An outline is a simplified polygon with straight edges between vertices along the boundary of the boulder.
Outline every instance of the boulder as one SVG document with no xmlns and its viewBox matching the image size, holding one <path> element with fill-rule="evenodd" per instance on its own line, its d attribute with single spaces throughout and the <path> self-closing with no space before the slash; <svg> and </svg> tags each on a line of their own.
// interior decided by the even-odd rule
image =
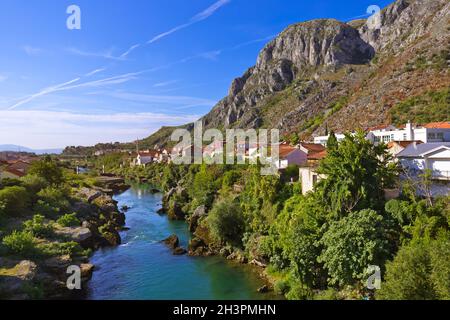
<svg viewBox="0 0 450 320">
<path fill-rule="evenodd" d="M 179 245 L 179 239 L 177 235 L 174 234 L 162 241 L 167 245 L 167 246 L 173 250 L 175 250 Z"/>
<path fill-rule="evenodd" d="M 81 199 L 86 201 L 89 203 L 93 202 L 93 201 L 101 196 L 102 196 L 102 192 L 101 192 L 97 190 L 84 187 L 78 191 L 78 192 L 76 196 Z"/>
<path fill-rule="evenodd" d="M 257 290 L 259 293 L 268 293 L 269 291 L 269 287 L 267 285 L 265 285 L 261 287 Z"/>
<path fill-rule="evenodd" d="M 15 272 L 14 276 L 22 280 L 30 281 L 31 280 L 36 276 L 37 268 L 37 264 L 32 261 L 26 260 L 22 260 L 15 268 Z"/>
<path fill-rule="evenodd" d="M 180 247 L 177 247 L 173 250 L 173 254 L 176 255 L 183 255 L 187 253 L 187 252 L 184 248 Z"/>
<path fill-rule="evenodd" d="M 175 201 L 173 201 L 168 209 L 168 218 L 172 220 L 184 220 L 185 218 L 185 214 L 182 209 L 180 205 Z"/>
<path fill-rule="evenodd" d="M 203 204 L 202 206 L 197 207 L 193 214 L 192 215 L 189 221 L 189 229 L 191 232 L 195 232 L 196 228 L 197 230 L 198 224 L 200 219 L 207 216 L 206 208 Z"/>
<path fill-rule="evenodd" d="M 74 241 L 78 243 L 84 247 L 88 247 L 92 245 L 93 235 L 89 228 L 83 227 L 60 227 L 55 230 L 55 234 L 56 234 L 72 241 Z"/>
<path fill-rule="evenodd" d="M 67 268 L 71 265 L 72 261 L 70 256 L 68 255 L 63 255 L 65 256 L 61 256 L 53 257 L 48 259 L 43 262 L 43 268 L 48 270 L 54 273 L 63 274 L 65 274 Z"/>
<path fill-rule="evenodd" d="M 87 281 L 91 279 L 95 266 L 92 264 L 87 263 L 85 264 L 81 264 L 80 267 L 81 272 L 81 276 L 84 281 Z"/>
</svg>

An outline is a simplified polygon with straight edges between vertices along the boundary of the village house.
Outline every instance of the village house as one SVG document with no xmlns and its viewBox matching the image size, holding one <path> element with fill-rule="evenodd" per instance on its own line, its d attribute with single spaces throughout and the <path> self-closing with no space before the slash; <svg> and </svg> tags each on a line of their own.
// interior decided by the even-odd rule
<svg viewBox="0 0 450 320">
<path fill-rule="evenodd" d="M 442 142 L 450 141 L 450 122 L 440 122 L 430 123 L 423 125 L 415 125 L 409 122 L 406 125 L 398 128 L 392 125 L 370 129 L 367 138 L 374 143 L 384 142 L 386 144 L 392 141 L 421 141 L 425 143 Z"/>
<path fill-rule="evenodd" d="M 280 169 L 285 169 L 289 167 L 291 165 L 297 165 L 299 166 L 307 162 L 307 154 L 299 149 L 300 148 L 293 147 L 289 145 L 280 145 L 279 150 L 279 160 L 277 164 L 277 168 Z"/>
<path fill-rule="evenodd" d="M 425 170 L 431 170 L 434 179 L 439 180 L 445 180 L 450 181 L 450 142 L 444 142 L 440 143 L 427 143 L 415 145 L 412 144 L 396 155 L 401 165 L 412 173 L 421 173 Z"/>
<path fill-rule="evenodd" d="M 420 175 L 429 170 L 431 173 L 432 182 L 430 188 L 431 192 L 433 196 L 445 196 L 450 194 L 450 142 L 444 142 L 442 143 L 429 143 L 409 146 L 399 153 L 397 156 L 399 162 L 405 170 L 405 171 L 401 178 L 412 179 L 414 182 L 420 180 Z"/>
<path fill-rule="evenodd" d="M 395 141 L 421 141 L 425 143 L 442 142 L 450 142 L 450 122 L 435 122 L 422 125 L 415 125 L 409 122 L 405 126 L 396 127 L 393 125 L 383 125 L 375 127 L 369 129 L 367 135 L 368 140 L 374 143 L 378 143 L 382 142 L 387 143 Z M 314 138 L 314 142 L 324 145 L 327 143 L 329 136 L 320 136 Z M 340 141 L 344 140 L 345 135 L 341 134 L 336 134 L 337 140 Z"/>
<path fill-rule="evenodd" d="M 421 141 L 392 141 L 387 144 L 388 150 L 388 151 L 394 158 L 402 151 L 410 145 L 412 144 L 416 145 L 424 143 Z"/>
<path fill-rule="evenodd" d="M 140 166 L 144 166 L 151 163 L 157 162 L 159 158 L 159 154 L 157 151 L 153 150 L 148 150 L 144 152 L 138 152 L 137 156 L 135 160 L 135 165 Z"/>
<path fill-rule="evenodd" d="M 312 152 L 307 155 L 307 162 L 300 166 L 299 173 L 299 178 L 301 182 L 302 190 L 302 194 L 305 195 L 309 192 L 313 191 L 315 186 L 318 182 L 327 177 L 317 173 L 317 169 L 321 160 L 325 158 L 327 154 L 327 150 L 323 149 L 322 151 Z"/>
<path fill-rule="evenodd" d="M 325 135 L 327 136 L 319 136 L 314 138 L 314 142 L 315 144 L 319 144 L 325 146 L 326 146 L 327 143 L 329 138 L 329 135 Z M 345 135 L 343 134 L 335 134 L 336 137 L 338 142 L 341 142 L 343 139 L 344 141 Z"/>
</svg>

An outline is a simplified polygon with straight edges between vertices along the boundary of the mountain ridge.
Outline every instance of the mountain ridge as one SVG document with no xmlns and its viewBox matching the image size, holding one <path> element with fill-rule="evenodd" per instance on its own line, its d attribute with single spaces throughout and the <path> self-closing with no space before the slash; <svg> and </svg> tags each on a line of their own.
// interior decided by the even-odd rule
<svg viewBox="0 0 450 320">
<path fill-rule="evenodd" d="M 302 139 L 308 140 L 329 130 L 339 132 L 358 129 L 364 129 L 383 124 L 391 123 L 399 105 L 414 98 L 425 101 L 427 96 L 439 96 L 433 108 L 437 112 L 426 119 L 445 122 L 446 109 L 450 109 L 450 73 L 450 3 L 446 0 L 397 0 L 382 10 L 378 19 L 358 19 L 346 23 L 333 19 L 318 19 L 294 24 L 288 27 L 262 49 L 258 56 L 256 64 L 232 81 L 227 95 L 214 106 L 210 112 L 200 119 L 206 128 L 279 129 L 284 137 L 296 131 Z M 165 127 L 139 142 L 140 146 L 148 148 L 170 144 L 171 127 Z M 412 112 L 411 121 L 425 118 Z M 181 127 L 191 129 L 193 124 L 187 124 Z M 420 112 L 426 112 L 426 108 L 422 108 Z"/>
</svg>

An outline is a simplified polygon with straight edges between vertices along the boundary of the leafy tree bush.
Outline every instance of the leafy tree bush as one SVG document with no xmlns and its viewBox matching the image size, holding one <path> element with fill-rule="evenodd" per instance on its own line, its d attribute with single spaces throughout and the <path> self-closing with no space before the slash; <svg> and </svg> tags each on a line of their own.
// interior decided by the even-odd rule
<svg viewBox="0 0 450 320">
<path fill-rule="evenodd" d="M 21 178 L 22 184 L 27 190 L 30 194 L 30 195 L 34 195 L 38 193 L 41 190 L 47 187 L 48 187 L 48 183 L 44 178 L 37 175 L 36 175 L 29 174 Z"/>
<path fill-rule="evenodd" d="M 69 191 L 64 188 L 48 187 L 44 189 L 43 189 L 37 194 L 40 200 L 44 202 L 50 206 L 51 207 L 56 208 L 62 210 L 67 210 L 70 208 L 70 204 L 68 200 L 68 197 Z"/>
<path fill-rule="evenodd" d="M 1 190 L 0 191 L 0 203 L 3 203 L 3 215 L 10 216 L 19 216 L 24 214 L 28 211 L 29 207 L 30 201 L 29 195 L 27 191 L 24 187 L 15 186 L 11 187 L 7 187 Z"/>
<path fill-rule="evenodd" d="M 38 176 L 46 180 L 50 184 L 59 185 L 64 181 L 63 173 L 62 169 L 52 160 L 48 157 L 41 161 L 36 161 L 31 165 L 28 173 L 32 175 Z"/>
<path fill-rule="evenodd" d="M 24 230 L 33 234 L 33 236 L 37 237 L 41 237 L 43 238 L 51 236 L 53 233 L 53 228 L 51 224 L 46 224 L 44 220 L 45 220 L 45 217 L 41 215 L 34 215 L 32 219 L 24 222 Z"/>
<path fill-rule="evenodd" d="M 394 180 L 396 170 L 395 166 L 388 163 L 392 157 L 387 153 L 385 144 L 375 145 L 366 139 L 364 132 L 360 131 L 355 136 L 347 134 L 344 140 L 340 142 L 337 146 L 328 148 L 328 155 L 320 164 L 318 173 L 325 175 L 327 178 L 320 181 L 317 188 L 324 199 L 324 205 L 329 206 L 331 212 L 340 216 L 350 212 L 369 208 L 382 210 L 384 206 L 384 194 L 383 189 L 392 185 Z"/>
<path fill-rule="evenodd" d="M 57 221 L 58 224 L 64 227 L 70 227 L 79 226 L 81 222 L 80 221 L 76 216 L 76 213 L 71 213 L 73 214 L 66 214 L 60 217 Z"/>
<path fill-rule="evenodd" d="M 319 261 L 323 263 L 329 274 L 329 283 L 332 285 L 353 285 L 357 279 L 362 280 L 369 265 L 384 265 L 384 261 L 387 257 L 387 250 L 388 244 L 384 237 L 383 224 L 383 217 L 372 210 L 365 210 L 357 212 L 352 212 L 348 216 L 338 221 L 332 223 L 329 228 L 320 241 L 324 248 L 321 255 L 319 257 Z"/>
<path fill-rule="evenodd" d="M 413 242 L 402 247 L 392 262 L 388 262 L 387 267 L 385 280 L 382 284 L 381 290 L 377 292 L 377 299 L 398 300 L 421 300 L 450 299 L 450 267 L 448 263 L 450 260 L 450 246 L 449 233 L 447 235 L 428 243 L 424 242 Z"/>
<path fill-rule="evenodd" d="M 11 253 L 18 254 L 26 256 L 33 255 L 36 249 L 36 241 L 31 231 L 14 231 L 13 233 L 4 237 L 2 241 L 4 245 Z"/>
<path fill-rule="evenodd" d="M 208 217 L 208 224 L 214 237 L 221 241 L 229 243 L 233 245 L 240 246 L 242 242 L 242 239 L 245 227 L 245 223 L 243 218 L 241 209 L 239 205 L 231 199 L 224 199 L 215 204 Z"/>
</svg>

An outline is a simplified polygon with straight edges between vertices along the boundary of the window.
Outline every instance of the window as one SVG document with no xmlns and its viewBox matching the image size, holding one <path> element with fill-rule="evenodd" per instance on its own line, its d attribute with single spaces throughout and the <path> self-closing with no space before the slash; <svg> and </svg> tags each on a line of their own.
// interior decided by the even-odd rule
<svg viewBox="0 0 450 320">
<path fill-rule="evenodd" d="M 315 186 L 316 185 L 318 180 L 318 176 L 314 174 L 312 178 L 314 179 L 312 179 L 313 181 L 313 186 Z"/>
<path fill-rule="evenodd" d="M 428 133 L 428 139 L 436 139 L 436 134 L 434 133 Z"/>
<path fill-rule="evenodd" d="M 391 140 L 389 141 L 394 141 L 395 139 L 395 138 L 394 134 L 391 134 Z"/>
<path fill-rule="evenodd" d="M 407 135 L 405 132 L 403 135 L 403 140 L 406 141 L 407 139 Z"/>
<path fill-rule="evenodd" d="M 437 132 L 437 139 L 442 140 L 444 139 L 444 133 L 443 132 L 439 132 L 438 134 Z"/>
</svg>

